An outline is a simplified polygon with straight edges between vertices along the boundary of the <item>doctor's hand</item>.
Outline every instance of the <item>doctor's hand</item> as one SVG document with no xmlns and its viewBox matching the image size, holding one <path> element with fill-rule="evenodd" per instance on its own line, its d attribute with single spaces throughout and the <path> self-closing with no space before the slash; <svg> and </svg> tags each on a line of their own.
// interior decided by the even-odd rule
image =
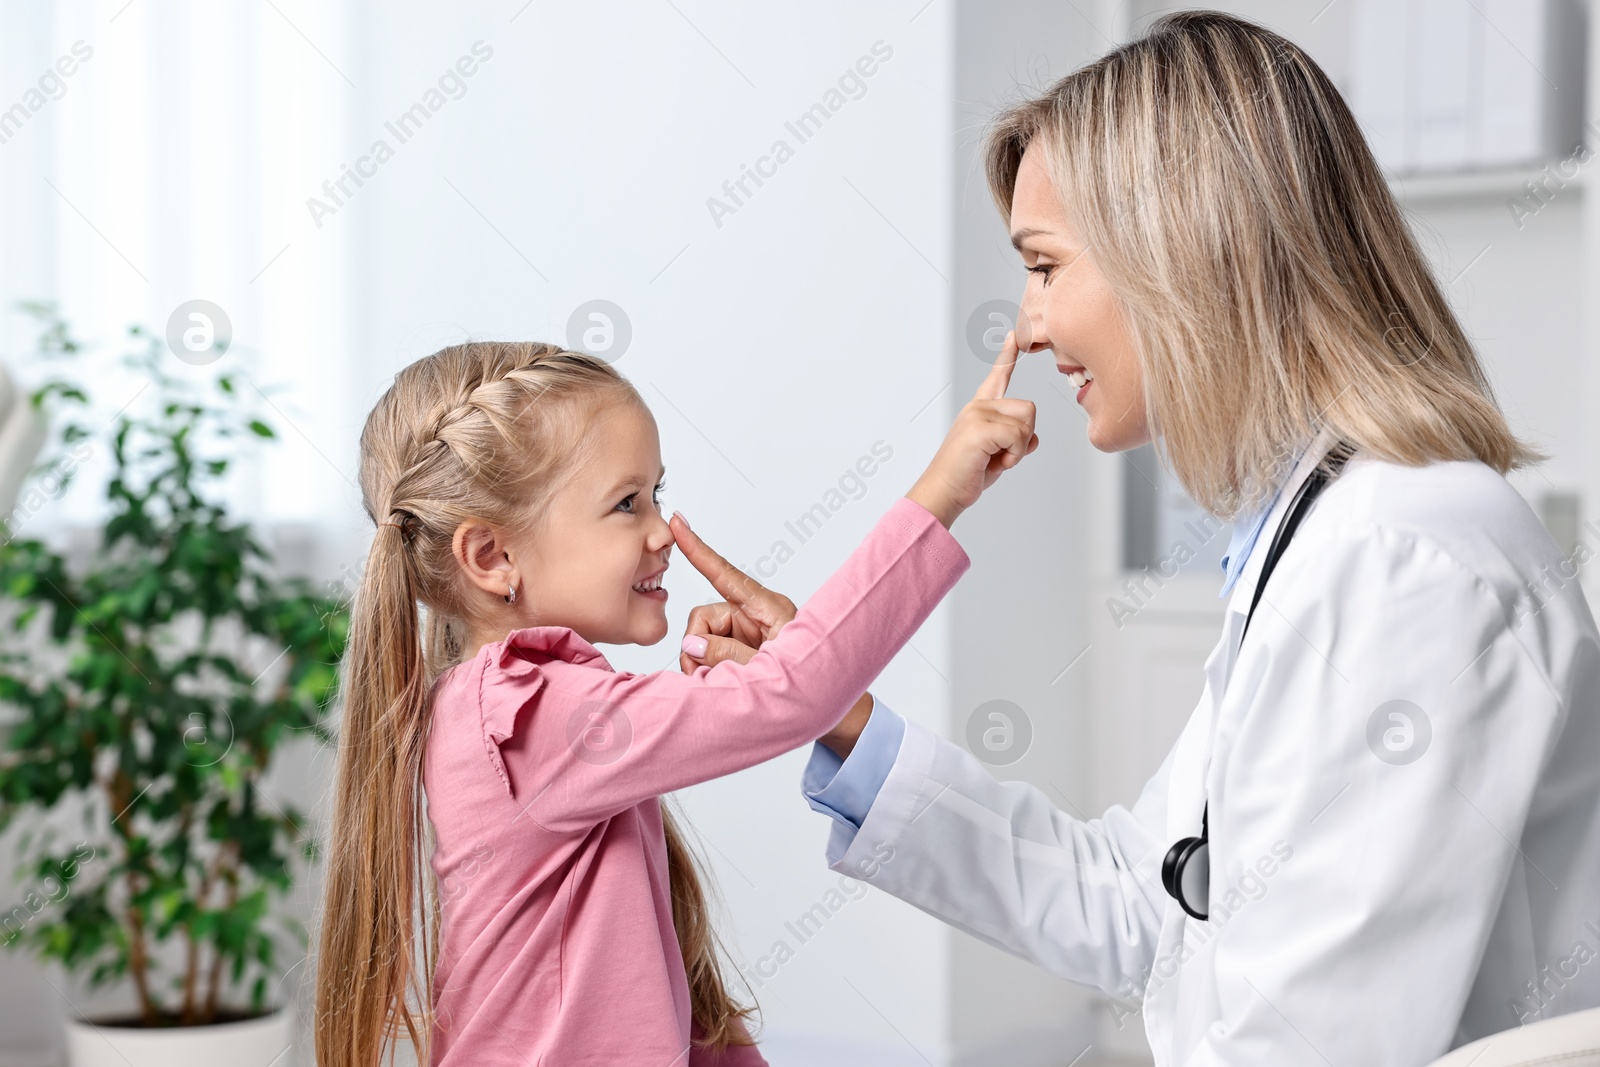
<svg viewBox="0 0 1600 1067">
<path fill-rule="evenodd" d="M 926 471 L 905 495 L 927 509 L 948 528 L 958 515 L 976 502 L 983 491 L 1038 446 L 1039 437 L 1034 431 L 1036 407 L 1033 401 L 1004 397 L 1019 354 L 1014 331 L 1008 333 L 1000 355 L 970 402 L 962 409 Z"/>
<path fill-rule="evenodd" d="M 798 613 L 795 604 L 785 596 L 768 589 L 738 569 L 698 538 L 677 512 L 669 523 L 683 556 L 728 600 L 692 608 L 686 625 L 685 644 L 697 637 L 706 642 L 703 654 L 691 656 L 687 651 L 680 651 L 680 670 L 691 675 L 698 666 L 711 666 L 728 659 L 745 664 L 756 654 L 759 645 L 774 637 Z M 862 695 L 833 730 L 819 739 L 842 757 L 847 756 L 870 716 L 873 701 L 869 692 Z"/>
</svg>

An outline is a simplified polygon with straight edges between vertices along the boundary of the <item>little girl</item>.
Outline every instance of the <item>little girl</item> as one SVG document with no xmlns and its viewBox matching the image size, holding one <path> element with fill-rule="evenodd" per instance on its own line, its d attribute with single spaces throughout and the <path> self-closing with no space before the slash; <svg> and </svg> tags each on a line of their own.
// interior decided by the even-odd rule
<svg viewBox="0 0 1600 1067">
<path fill-rule="evenodd" d="M 370 414 L 360 439 L 363 504 L 377 526 L 352 618 L 316 980 L 315 1056 L 320 1067 L 371 1067 L 409 1038 L 421 1064 L 650 1067 L 765 1064 L 743 1023 L 754 1009 L 736 1004 L 725 986 L 695 864 L 659 795 L 754 765 L 822 736 L 835 727 L 970 564 L 947 527 L 996 477 L 1037 447 L 1032 403 L 1003 396 L 1017 352 L 1012 342 L 910 493 L 896 501 L 847 561 L 750 661 L 636 675 L 614 671 L 594 643 L 656 644 L 668 633 L 662 582 L 676 534 L 655 505 L 663 472 L 654 420 L 635 389 L 604 361 L 541 343 L 481 343 L 454 345 L 404 368 Z M 424 867 L 426 824 L 432 824 L 431 857 Z"/>
</svg>

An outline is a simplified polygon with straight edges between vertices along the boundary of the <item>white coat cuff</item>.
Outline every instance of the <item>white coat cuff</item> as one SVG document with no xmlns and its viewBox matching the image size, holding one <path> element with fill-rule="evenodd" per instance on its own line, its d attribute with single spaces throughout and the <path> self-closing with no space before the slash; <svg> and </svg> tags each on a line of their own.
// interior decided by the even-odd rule
<svg viewBox="0 0 1600 1067">
<path fill-rule="evenodd" d="M 898 754 L 859 831 L 835 822 L 827 846 L 826 856 L 829 868 L 871 883 L 884 860 L 886 846 L 892 856 L 892 846 L 904 828 L 926 808 L 942 787 L 935 785 L 929 777 L 940 738 L 929 729 L 905 720 Z"/>
</svg>

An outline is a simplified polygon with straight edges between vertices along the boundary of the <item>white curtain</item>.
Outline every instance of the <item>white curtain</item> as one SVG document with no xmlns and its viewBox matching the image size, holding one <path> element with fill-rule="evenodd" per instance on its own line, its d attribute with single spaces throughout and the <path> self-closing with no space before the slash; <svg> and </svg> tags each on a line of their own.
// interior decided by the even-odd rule
<svg viewBox="0 0 1600 1067">
<path fill-rule="evenodd" d="M 194 367 L 172 356 L 172 370 L 201 378 L 225 369 L 240 372 L 282 439 L 230 479 L 227 492 L 241 512 L 271 525 L 306 524 L 313 530 L 331 514 L 346 518 L 354 495 L 354 432 L 348 423 L 349 246 L 355 226 L 318 231 L 305 205 L 353 145 L 349 132 L 362 62 L 352 51 L 352 8 L 291 0 L 238 3 L 109 0 L 46 5 L 10 0 L 0 5 L 0 283 L 0 351 L 16 375 L 31 386 L 49 369 L 27 359 L 36 333 L 32 321 L 13 310 L 19 300 L 54 300 L 83 340 L 97 342 L 93 388 L 107 421 L 126 404 L 150 403 L 148 384 L 112 368 L 129 324 L 138 322 L 161 336 L 175 308 L 197 298 L 222 307 L 232 324 L 232 347 L 212 364 Z M 82 481 L 30 522 L 30 536 L 96 521 L 99 466 L 90 464 Z"/>
</svg>

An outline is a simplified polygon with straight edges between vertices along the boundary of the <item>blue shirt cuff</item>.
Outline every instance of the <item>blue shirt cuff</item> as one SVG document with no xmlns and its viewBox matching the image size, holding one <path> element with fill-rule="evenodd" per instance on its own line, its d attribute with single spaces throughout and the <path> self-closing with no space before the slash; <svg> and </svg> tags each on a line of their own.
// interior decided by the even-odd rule
<svg viewBox="0 0 1600 1067">
<path fill-rule="evenodd" d="M 905 720 L 874 698 L 868 721 L 847 759 L 842 759 L 820 741 L 814 742 L 812 754 L 802 776 L 802 793 L 813 810 L 828 815 L 853 830 L 860 827 L 894 764 L 905 730 Z"/>
</svg>

